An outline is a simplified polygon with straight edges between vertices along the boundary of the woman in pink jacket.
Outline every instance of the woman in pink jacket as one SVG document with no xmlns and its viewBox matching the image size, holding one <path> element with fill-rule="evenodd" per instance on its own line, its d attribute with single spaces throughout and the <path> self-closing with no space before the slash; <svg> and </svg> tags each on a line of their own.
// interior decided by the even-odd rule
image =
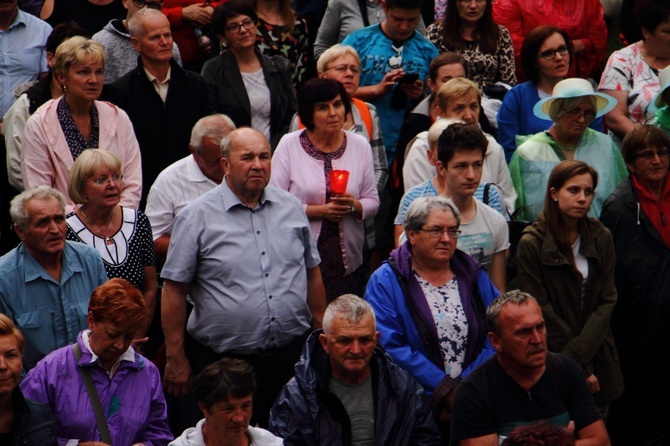
<svg viewBox="0 0 670 446">
<path fill-rule="evenodd" d="M 114 152 L 121 158 L 124 171 L 122 207 L 138 208 L 142 189 L 141 158 L 139 147 L 130 119 L 124 111 L 110 103 L 97 101 L 102 91 L 105 56 L 103 47 L 98 43 L 77 35 L 62 43 L 55 52 L 53 70 L 64 94 L 61 98 L 48 101 L 33 114 L 26 123 L 25 139 L 21 157 L 21 169 L 25 190 L 43 184 L 53 187 L 67 196 L 67 184 L 70 170 L 76 158 L 86 149 L 97 148 Z M 68 197 L 68 213 L 75 209 L 73 202 Z"/>
<path fill-rule="evenodd" d="M 351 293 L 362 296 L 365 274 L 363 259 L 364 220 L 374 217 L 379 207 L 370 143 L 365 138 L 342 129 L 346 115 L 351 111 L 350 97 L 341 83 L 332 79 L 317 78 L 308 80 L 298 93 L 298 116 L 307 129 L 286 134 L 279 143 L 272 159 L 272 167 L 270 184 L 290 192 L 302 201 L 321 259 L 320 267 L 328 303 L 343 294 Z M 349 175 L 344 194 L 331 183 L 330 172 L 334 170 L 347 170 Z"/>
</svg>

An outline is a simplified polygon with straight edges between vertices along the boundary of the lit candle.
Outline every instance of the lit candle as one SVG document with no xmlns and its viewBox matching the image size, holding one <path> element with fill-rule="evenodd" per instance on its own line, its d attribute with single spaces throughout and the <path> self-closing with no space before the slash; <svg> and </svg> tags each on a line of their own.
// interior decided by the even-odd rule
<svg viewBox="0 0 670 446">
<path fill-rule="evenodd" d="M 331 190 L 333 194 L 342 194 L 346 193 L 346 190 L 349 176 L 349 172 L 346 170 L 332 170 L 329 175 L 330 185 Z"/>
</svg>

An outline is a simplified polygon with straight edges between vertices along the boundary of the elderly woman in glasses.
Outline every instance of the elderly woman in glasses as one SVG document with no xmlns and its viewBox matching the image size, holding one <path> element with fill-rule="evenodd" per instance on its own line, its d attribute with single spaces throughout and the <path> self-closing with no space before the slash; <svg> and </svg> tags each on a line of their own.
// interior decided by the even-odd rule
<svg viewBox="0 0 670 446">
<path fill-rule="evenodd" d="M 520 58 L 521 68 L 529 80 L 514 87 L 506 94 L 497 115 L 498 125 L 498 140 L 504 149 L 508 164 L 517 146 L 517 140 L 522 137 L 534 134 L 549 129 L 552 121 L 539 118 L 533 114 L 533 108 L 540 99 L 551 95 L 556 84 L 567 77 L 574 56 L 572 43 L 566 31 L 551 26 L 543 25 L 531 30 L 523 41 Z M 602 131 L 602 118 L 597 118 L 589 126 L 595 130 Z"/>
<path fill-rule="evenodd" d="M 377 319 L 377 328 L 381 334 L 380 343 L 400 366 L 411 372 L 431 396 L 434 409 L 444 420 L 449 417 L 454 390 L 461 379 L 494 353 L 486 338 L 485 309 L 499 293 L 486 274 L 471 257 L 456 248 L 459 234 L 460 214 L 453 202 L 445 196 L 417 198 L 405 212 L 404 225 L 407 241 L 391 253 L 390 260 L 374 272 L 368 283 L 365 298 L 374 308 Z"/>
<path fill-rule="evenodd" d="M 612 233 L 616 258 L 616 286 L 619 297 L 612 324 L 623 371 L 625 388 L 621 399 L 613 404 L 611 420 L 622 427 L 611 433 L 624 444 L 652 444 L 652 439 L 661 437 L 665 425 L 667 441 L 667 403 L 670 393 L 667 378 L 670 369 L 666 360 L 670 352 L 670 347 L 664 335 L 665 327 L 670 316 L 670 228 L 666 221 L 670 215 L 670 140 L 662 130 L 650 125 L 641 125 L 632 130 L 623 140 L 622 153 L 630 174 L 605 201 L 600 218 L 602 222 Z M 641 426 L 631 433 L 626 425 Z"/>
<path fill-rule="evenodd" d="M 112 279 L 95 289 L 91 296 L 88 308 L 88 329 L 80 332 L 76 344 L 65 346 L 49 354 L 32 369 L 21 383 L 21 389 L 27 397 L 49 406 L 54 414 L 56 435 L 60 444 L 77 444 L 81 446 L 121 445 L 146 446 L 166 446 L 173 438 L 167 424 L 167 408 L 163 394 L 159 370 L 155 365 L 135 351 L 131 343 L 146 324 L 149 314 L 139 291 L 123 279 Z M 97 419 L 92 401 L 97 395 L 105 426 L 101 427 Z M 85 383 L 87 373 L 93 385 L 89 389 Z M 106 427 L 110 438 L 105 438 Z"/>
<path fill-rule="evenodd" d="M 211 27 L 224 45 L 222 54 L 206 62 L 201 73 L 210 88 L 211 99 L 218 113 L 225 114 L 231 118 L 237 127 L 250 126 L 262 133 L 274 149 L 282 136 L 288 132 L 290 123 L 297 106 L 293 87 L 292 72 L 289 60 L 279 56 L 267 57 L 259 52 L 255 45 L 256 40 L 258 17 L 252 6 L 246 0 L 231 0 L 217 7 L 212 17 Z"/>
<path fill-rule="evenodd" d="M 123 178 L 122 161 L 113 153 L 97 149 L 91 149 L 84 152 L 73 165 L 69 179 L 68 190 L 71 200 L 82 206 L 67 216 L 67 239 L 89 245 L 96 249 L 101 255 L 109 278 L 123 278 L 141 291 L 150 316 L 146 327 L 142 327 L 138 334 L 145 335 L 154 312 L 157 289 L 156 268 L 151 227 L 148 219 L 142 211 L 120 206 Z"/>
<path fill-rule="evenodd" d="M 533 221 L 539 216 L 544 206 L 544 193 L 551 170 L 561 161 L 574 159 L 586 162 L 599 173 L 599 193 L 595 196 L 588 215 L 598 218 L 604 201 L 626 175 L 626 168 L 620 153 L 609 136 L 588 128 L 589 124 L 615 107 L 616 101 L 607 95 L 594 92 L 590 81 L 571 77 L 556 84 L 551 97 L 543 99 L 534 106 L 534 114 L 543 119 L 551 119 L 553 123 L 549 130 L 531 136 L 515 151 L 509 166 L 511 175 L 517 194 L 517 207 L 522 209 L 522 218 Z"/>
</svg>

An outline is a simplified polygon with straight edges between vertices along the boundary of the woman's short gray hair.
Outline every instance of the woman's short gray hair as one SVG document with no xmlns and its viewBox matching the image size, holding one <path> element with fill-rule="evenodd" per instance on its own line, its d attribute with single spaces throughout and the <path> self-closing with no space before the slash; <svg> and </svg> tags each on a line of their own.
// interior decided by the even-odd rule
<svg viewBox="0 0 670 446">
<path fill-rule="evenodd" d="M 321 54 L 317 61 L 317 73 L 323 73 L 328 70 L 328 65 L 335 60 L 347 55 L 353 56 L 360 69 L 360 58 L 356 50 L 352 47 L 348 45 L 335 44 Z"/>
<path fill-rule="evenodd" d="M 597 102 L 595 96 L 578 96 L 580 97 L 563 98 L 557 99 L 552 101 L 549 107 L 548 115 L 552 120 L 554 122 L 558 121 L 563 115 L 579 106 L 579 105 L 584 99 L 588 99 L 593 107 L 593 111 L 597 113 Z"/>
<path fill-rule="evenodd" d="M 435 209 L 451 212 L 457 222 L 457 226 L 460 227 L 460 213 L 458 209 L 451 199 L 443 196 L 436 196 L 432 197 L 421 197 L 414 200 L 407 209 L 404 219 L 404 227 L 405 231 L 410 230 L 418 231 L 424 226 L 431 212 Z"/>
<path fill-rule="evenodd" d="M 373 322 L 376 327 L 376 320 L 374 311 L 370 304 L 363 299 L 353 294 L 345 294 L 332 301 L 327 307 L 324 314 L 322 324 L 324 334 L 328 335 L 331 330 L 333 321 L 335 317 L 341 318 L 352 323 L 357 323 L 367 314 L 371 315 Z"/>
<path fill-rule="evenodd" d="M 56 198 L 65 214 L 66 200 L 63 194 L 57 190 L 45 185 L 41 185 L 25 191 L 16 196 L 10 203 L 10 215 L 14 224 L 23 230 L 27 229 L 29 222 L 29 216 L 26 210 L 26 205 L 29 200 L 44 200 L 50 198 Z"/>
</svg>

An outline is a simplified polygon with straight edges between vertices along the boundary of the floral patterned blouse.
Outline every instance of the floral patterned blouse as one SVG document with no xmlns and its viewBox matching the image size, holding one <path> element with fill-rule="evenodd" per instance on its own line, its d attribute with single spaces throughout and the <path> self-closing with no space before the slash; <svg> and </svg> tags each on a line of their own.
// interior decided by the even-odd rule
<svg viewBox="0 0 670 446">
<path fill-rule="evenodd" d="M 467 344 L 468 326 L 466 315 L 461 301 L 457 282 L 455 277 L 442 286 L 434 286 L 415 272 L 414 273 L 423 291 L 436 324 L 437 332 L 444 359 L 445 372 L 452 378 L 457 378 L 462 374 L 465 354 Z"/>
<path fill-rule="evenodd" d="M 264 54 L 268 56 L 283 56 L 291 62 L 293 73 L 293 79 L 294 87 L 298 88 L 306 81 L 307 70 L 311 63 L 311 51 L 306 22 L 300 17 L 296 15 L 296 20 L 293 31 L 294 32 L 290 33 L 285 25 L 277 25 L 271 24 L 259 18 L 258 23 L 258 30 L 256 41 L 259 50 Z"/>
<path fill-rule="evenodd" d="M 467 63 L 467 78 L 478 84 L 481 88 L 492 85 L 499 81 L 514 86 L 516 81 L 514 51 L 512 41 L 508 30 L 503 26 L 499 25 L 499 34 L 496 53 L 492 54 L 483 53 L 480 49 L 477 41 L 463 41 L 465 49 L 448 48 L 443 41 L 443 22 L 439 21 L 430 25 L 426 31 L 426 36 L 437 48 L 442 53 L 450 51 L 455 52 L 463 56 Z"/>
<path fill-rule="evenodd" d="M 637 125 L 650 124 L 654 117 L 654 112 L 649 110 L 653 97 L 660 89 L 658 75 L 658 71 L 647 64 L 642 55 L 640 48 L 636 43 L 612 53 L 609 59 L 600 81 L 599 90 L 628 91 L 628 97 L 627 101 L 629 118 Z"/>
</svg>

